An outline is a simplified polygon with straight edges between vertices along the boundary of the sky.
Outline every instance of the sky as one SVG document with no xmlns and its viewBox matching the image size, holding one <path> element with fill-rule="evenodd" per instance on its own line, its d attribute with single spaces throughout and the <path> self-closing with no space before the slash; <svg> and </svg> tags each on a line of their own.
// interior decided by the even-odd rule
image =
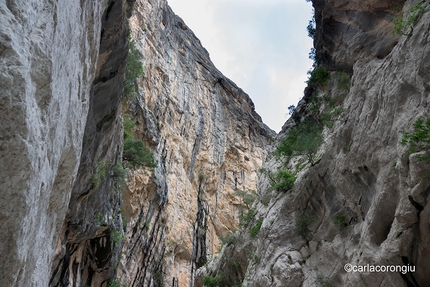
<svg viewBox="0 0 430 287">
<path fill-rule="evenodd" d="M 268 126 L 278 133 L 288 117 L 288 106 L 297 104 L 303 94 L 307 77 L 307 71 L 312 67 L 312 62 L 308 57 L 312 43 L 312 39 L 308 37 L 306 27 L 312 16 L 312 5 L 304 0 L 167 0 L 174 12 L 182 18 L 200 40 L 203 46 L 208 50 L 211 60 L 220 71 L 234 82 L 250 96 L 254 103 L 257 111 Z"/>
</svg>

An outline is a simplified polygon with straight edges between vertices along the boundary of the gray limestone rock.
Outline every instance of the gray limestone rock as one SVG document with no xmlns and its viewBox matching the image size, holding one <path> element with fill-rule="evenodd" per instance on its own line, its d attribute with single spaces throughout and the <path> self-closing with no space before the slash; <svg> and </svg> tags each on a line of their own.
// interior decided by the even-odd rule
<svg viewBox="0 0 430 287">
<path fill-rule="evenodd" d="M 0 75 L 0 121 L 0 222 L 2 231 L 0 237 L 0 286 L 47 286 L 54 252 L 71 194 L 71 190 L 77 174 L 82 148 L 83 137 L 89 105 L 91 85 L 94 78 L 100 30 L 100 18 L 103 11 L 103 1 L 53 1 L 34 0 L 30 1 L 1 1 L 0 6 L 0 61 L 2 68 Z"/>
<path fill-rule="evenodd" d="M 262 263 L 258 263 L 248 268 L 242 286 L 425 286 L 429 285 L 428 268 L 428 193 L 430 182 L 424 176 L 428 170 L 428 163 L 417 161 L 417 154 L 408 155 L 404 146 L 399 144 L 404 131 L 411 131 L 416 120 L 429 118 L 428 83 L 430 79 L 423 69 L 428 63 L 429 48 L 428 37 L 428 26 L 430 22 L 430 13 L 428 7 L 414 28 L 412 35 L 393 38 L 391 34 L 392 25 L 389 14 L 393 7 L 391 1 L 374 2 L 370 1 L 315 1 L 317 25 L 316 46 L 318 55 L 324 55 L 323 62 L 328 68 L 354 71 L 347 94 L 339 88 L 337 73 L 331 72 L 328 86 L 323 90 L 313 89 L 321 96 L 339 97 L 343 111 L 332 127 L 324 130 L 325 142 L 320 151 L 321 159 L 313 166 L 309 166 L 300 172 L 293 188 L 285 194 L 277 194 L 266 187 L 271 185 L 267 176 L 261 176 L 259 186 L 263 197 L 271 197 L 268 205 L 258 201 L 253 207 L 259 218 L 264 218 L 263 226 L 270 226 L 255 239 L 244 240 L 243 245 L 255 240 L 259 243 L 254 252 Z M 416 270 L 405 274 L 401 272 L 346 272 L 343 267 L 348 263 L 354 265 L 415 266 Z M 203 276 L 216 273 L 221 268 L 220 261 L 234 257 L 234 253 L 224 250 L 223 256 L 210 265 L 208 270 L 202 269 L 198 274 L 195 286 L 202 286 L 199 282 Z M 307 228 L 308 232 L 304 236 L 294 231 L 296 223 L 305 212 L 311 214 L 314 219 Z M 274 145 L 279 144 L 295 123 L 292 118 L 285 124 Z M 305 96 L 296 108 L 303 117 L 308 112 L 309 97 Z M 269 157 L 264 166 L 271 171 L 282 168 L 275 158 Z M 369 28 L 360 24 L 367 17 L 372 17 Z M 336 224 L 337 214 L 343 214 L 344 223 Z M 405 11 L 418 1 L 406 1 Z M 248 232 L 245 228 L 236 236 L 244 236 Z M 296 162 L 292 161 L 286 167 L 293 169 Z M 384 52 L 382 57 L 378 57 L 380 47 Z M 333 24 L 344 21 L 343 27 Z M 376 36 L 379 40 L 376 45 L 372 44 Z M 356 31 L 357 26 L 367 33 Z M 355 49 L 358 44 L 363 45 L 362 49 Z M 354 27 L 346 27 L 347 22 Z M 283 272 L 277 270 L 282 266 Z"/>
</svg>

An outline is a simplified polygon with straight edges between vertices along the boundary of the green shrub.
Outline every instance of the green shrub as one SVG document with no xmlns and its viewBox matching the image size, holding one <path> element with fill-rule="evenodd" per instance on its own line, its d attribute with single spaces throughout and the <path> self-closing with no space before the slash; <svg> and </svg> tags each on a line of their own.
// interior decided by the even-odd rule
<svg viewBox="0 0 430 287">
<path fill-rule="evenodd" d="M 122 189 L 125 182 L 126 170 L 125 170 L 120 162 L 119 162 L 113 167 L 112 171 L 112 175 L 113 179 L 116 183 L 116 187 L 115 193 L 119 193 Z"/>
<path fill-rule="evenodd" d="M 343 112 L 343 108 L 339 107 L 337 107 L 325 112 L 321 113 L 320 120 L 323 124 L 325 126 L 329 128 L 332 128 L 334 124 L 334 120 Z"/>
<path fill-rule="evenodd" d="M 250 191 L 241 190 L 237 189 L 233 194 L 235 196 L 236 196 L 240 197 L 244 204 L 246 208 L 250 208 L 254 202 L 256 198 L 256 192 L 252 190 Z"/>
<path fill-rule="evenodd" d="M 425 151 L 425 154 L 419 156 L 417 160 L 422 161 L 430 162 L 430 118 L 424 123 L 423 119 L 418 119 L 415 123 L 413 132 L 409 133 L 405 132 L 400 143 L 405 146 L 409 144 L 409 148 L 407 151 L 408 154 Z"/>
<path fill-rule="evenodd" d="M 313 222 L 315 218 L 311 215 L 306 213 L 302 215 L 296 220 L 295 233 L 300 235 L 304 236 L 307 234 L 309 225 Z"/>
<path fill-rule="evenodd" d="M 260 200 L 261 203 L 265 206 L 267 206 L 271 199 L 270 195 L 267 194 L 263 196 Z"/>
<path fill-rule="evenodd" d="M 338 88 L 341 90 L 348 90 L 350 83 L 350 79 L 351 79 L 350 75 L 344 72 L 342 72 L 339 74 L 338 83 Z"/>
<path fill-rule="evenodd" d="M 252 208 L 250 208 L 246 211 L 246 215 L 242 215 L 240 219 L 240 226 L 244 226 L 249 223 L 249 222 L 254 221 L 256 215 L 256 211 Z"/>
<path fill-rule="evenodd" d="M 335 217 L 334 224 L 342 227 L 346 227 L 348 225 L 347 216 L 348 214 L 345 212 L 340 212 L 335 215 Z"/>
<path fill-rule="evenodd" d="M 205 179 L 205 176 L 203 172 L 199 172 L 198 176 L 198 180 L 199 184 L 202 184 Z"/>
<path fill-rule="evenodd" d="M 121 231 L 116 230 L 112 232 L 112 239 L 115 247 L 118 243 L 119 243 L 125 239 L 124 235 L 122 235 Z"/>
<path fill-rule="evenodd" d="M 313 70 L 308 72 L 308 73 L 310 76 L 307 81 L 307 84 L 310 85 L 320 85 L 323 87 L 325 87 L 327 85 L 329 76 L 329 72 L 323 67 L 322 66 L 318 66 L 313 69 Z"/>
<path fill-rule="evenodd" d="M 273 176 L 273 180 L 274 179 L 272 183 L 271 188 L 277 191 L 286 191 L 292 188 L 296 179 L 296 176 L 292 173 L 288 171 L 284 170 L 278 170 L 278 172 Z"/>
<path fill-rule="evenodd" d="M 323 138 L 321 130 L 317 125 L 312 123 L 308 119 L 299 124 L 295 127 L 291 129 L 287 136 L 276 149 L 275 154 L 278 157 L 284 157 L 288 160 L 293 156 L 304 155 L 312 165 L 315 163 L 315 156 L 319 148 L 323 141 Z"/>
<path fill-rule="evenodd" d="M 263 221 L 262 220 L 258 220 L 256 224 L 249 230 L 249 232 L 252 238 L 255 238 L 258 234 L 259 232 Z"/>
<path fill-rule="evenodd" d="M 225 236 L 220 237 L 220 239 L 222 243 L 223 246 L 227 246 L 231 244 L 235 244 L 237 241 L 237 239 L 234 233 L 230 233 L 232 234 L 229 234 Z"/>
<path fill-rule="evenodd" d="M 313 16 L 311 20 L 309 20 L 308 26 L 306 28 L 308 33 L 308 37 L 312 38 L 313 40 L 315 35 L 316 29 L 315 16 Z"/>
<path fill-rule="evenodd" d="M 112 170 L 113 178 L 118 181 L 124 181 L 126 173 L 126 172 L 122 166 L 120 162 L 117 162 L 117 163 L 113 168 Z"/>
<path fill-rule="evenodd" d="M 160 271 L 158 272 L 157 272 L 153 275 L 153 279 L 156 287 L 161 287 L 165 285 L 164 282 L 164 274 Z"/>
<path fill-rule="evenodd" d="M 331 97 L 324 95 L 319 97 L 317 93 L 313 93 L 308 101 L 307 110 L 311 118 L 317 121 L 317 128 L 319 127 L 321 129 L 325 126 L 331 128 L 334 123 L 334 120 L 342 113 L 343 109 L 340 107 L 338 107 L 339 103 L 339 99 L 336 97 Z"/>
<path fill-rule="evenodd" d="M 251 250 L 248 254 L 248 257 L 251 263 L 254 264 L 258 264 L 260 261 L 260 257 L 252 251 Z"/>
<path fill-rule="evenodd" d="M 130 41 L 129 53 L 128 53 L 126 61 L 126 69 L 124 83 L 124 94 L 126 98 L 135 98 L 137 94 L 138 90 L 138 85 L 136 79 L 140 77 L 144 74 L 144 68 L 142 64 L 142 56 L 138 50 L 134 41 Z"/>
<path fill-rule="evenodd" d="M 98 212 L 95 216 L 95 224 L 99 226 L 105 226 L 108 224 L 104 221 L 104 217 L 102 213 L 100 212 Z"/>
<path fill-rule="evenodd" d="M 288 108 L 289 112 L 288 113 L 289 115 L 293 115 L 294 111 L 295 113 L 296 107 L 294 105 L 290 105 Z"/>
<path fill-rule="evenodd" d="M 124 160 L 128 161 L 134 168 L 140 165 L 144 165 L 150 167 L 155 167 L 157 166 L 151 151 L 145 147 L 144 143 L 140 140 L 136 140 L 129 138 L 124 141 L 124 147 L 123 156 Z"/>
<path fill-rule="evenodd" d="M 311 59 L 313 62 L 312 67 L 314 67 L 314 68 L 320 65 L 320 61 L 317 55 L 316 50 L 316 49 L 312 47 L 308 55 L 309 59 Z M 310 72 L 309 70 L 308 75 Z"/>
<path fill-rule="evenodd" d="M 125 233 L 127 226 L 127 225 L 130 219 L 129 217 L 123 214 L 122 215 L 122 226 Z"/>
<path fill-rule="evenodd" d="M 136 125 L 134 121 L 132 119 L 131 115 L 127 114 L 124 114 L 123 117 L 124 136 L 124 139 L 133 138 L 134 138 L 134 132 Z"/>
<path fill-rule="evenodd" d="M 108 164 L 107 163 L 103 161 L 99 161 L 97 165 L 96 172 L 91 175 L 91 181 L 93 188 L 98 188 L 103 180 L 106 176 Z"/>
<path fill-rule="evenodd" d="M 409 10 L 405 19 L 395 17 L 393 21 L 394 23 L 394 34 L 411 36 L 413 32 L 413 28 L 417 23 L 421 16 L 423 14 L 427 4 L 423 3 L 418 3 L 418 4 L 411 6 Z"/>
<path fill-rule="evenodd" d="M 122 282 L 118 279 L 114 279 L 116 280 L 112 280 L 108 283 L 107 287 L 125 287 L 128 285 L 121 283 Z"/>
<path fill-rule="evenodd" d="M 224 287 L 225 285 L 225 280 L 224 276 L 218 275 L 214 277 L 208 275 L 203 278 L 203 285 L 206 287 Z"/>
</svg>

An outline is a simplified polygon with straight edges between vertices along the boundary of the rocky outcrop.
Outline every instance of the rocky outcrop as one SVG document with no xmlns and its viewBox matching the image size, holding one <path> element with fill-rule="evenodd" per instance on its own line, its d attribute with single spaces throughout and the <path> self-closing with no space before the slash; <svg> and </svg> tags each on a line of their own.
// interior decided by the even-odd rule
<svg viewBox="0 0 430 287">
<path fill-rule="evenodd" d="M 428 286 L 428 204 L 429 179 L 424 176 L 428 170 L 428 163 L 416 161 L 419 154 L 408 154 L 405 147 L 400 144 L 403 132 L 412 130 L 412 126 L 418 118 L 426 119 L 430 116 L 428 107 L 429 75 L 425 73 L 430 53 L 428 38 L 428 26 L 430 22 L 430 13 L 428 7 L 414 28 L 411 36 L 391 36 L 392 24 L 389 20 L 389 10 L 381 11 L 392 5 L 392 1 L 360 1 L 360 7 L 353 7 L 355 1 L 315 1 L 316 8 L 317 30 L 315 41 L 318 55 L 323 55 L 322 62 L 331 69 L 345 69 L 353 72 L 348 90 L 341 89 L 339 73 L 331 72 L 328 87 L 319 90 L 319 96 L 336 97 L 343 112 L 333 126 L 324 130 L 325 142 L 319 152 L 320 160 L 300 172 L 293 188 L 284 194 L 269 189 L 270 181 L 266 175 L 262 175 L 259 183 L 260 199 L 254 206 L 262 225 L 258 235 L 254 240 L 249 234 L 250 225 L 235 235 L 236 240 L 224 249 L 218 258 L 199 271 L 195 286 L 202 286 L 203 276 L 215 277 L 227 272 L 229 262 L 242 267 L 243 256 L 236 252 L 251 244 L 253 253 L 246 271 L 238 275 L 245 286 Z M 346 272 L 343 267 L 348 263 L 353 265 L 414 266 L 416 272 Z M 357 32 L 357 24 L 348 15 L 370 16 L 367 33 Z M 269 170 L 283 168 L 296 169 L 297 158 L 285 167 L 273 157 L 263 165 Z M 293 118 L 287 122 L 272 149 L 284 138 L 295 124 Z M 304 117 L 311 103 L 305 99 L 297 107 Z M 418 1 L 407 1 L 403 9 L 404 14 Z M 304 223 L 304 214 L 312 219 Z M 305 227 L 301 232 L 297 230 L 300 224 Z M 359 43 L 363 45 L 362 49 L 354 49 Z"/>
<path fill-rule="evenodd" d="M 200 42 L 180 18 L 173 13 L 164 0 L 136 1 L 134 13 L 130 20 L 132 36 L 143 56 L 145 74 L 140 81 L 140 91 L 137 99 L 130 101 L 126 112 L 131 114 L 137 125 L 135 137 L 143 140 L 154 152 L 158 165 L 154 170 L 138 170 L 129 172 L 127 187 L 123 194 L 122 212 L 129 218 L 123 251 L 124 255 L 119 266 L 117 278 L 132 286 L 161 286 L 162 282 L 174 286 L 192 286 L 195 270 L 205 264 L 207 256 L 218 252 L 219 238 L 238 228 L 240 198 L 234 194 L 235 190 L 256 190 L 257 171 L 266 155 L 265 148 L 275 134 L 262 123 L 249 97 L 239 88 L 216 69 L 210 60 L 208 52 L 201 46 Z"/>
<path fill-rule="evenodd" d="M 0 237 L 0 286 L 48 286 L 51 265 L 56 246 L 78 170 L 87 115 L 90 104 L 90 93 L 95 73 L 100 31 L 100 19 L 105 6 L 104 1 L 41 1 L 1 1 L 0 8 L 1 25 L 0 32 L 0 61 L 2 68 L 0 75 L 0 115 L 1 119 L 0 132 L 0 222 L 2 231 Z"/>
<path fill-rule="evenodd" d="M 332 70 L 337 70 L 352 71 L 354 63 L 359 59 L 363 60 L 370 61 L 376 58 L 381 59 L 386 57 L 397 43 L 398 37 L 393 34 L 393 18 L 401 16 L 401 10 L 406 0 L 386 1 L 369 1 L 325 0 L 312 1 L 315 9 L 315 18 L 317 30 L 314 43 L 319 58 L 326 66 Z"/>
</svg>

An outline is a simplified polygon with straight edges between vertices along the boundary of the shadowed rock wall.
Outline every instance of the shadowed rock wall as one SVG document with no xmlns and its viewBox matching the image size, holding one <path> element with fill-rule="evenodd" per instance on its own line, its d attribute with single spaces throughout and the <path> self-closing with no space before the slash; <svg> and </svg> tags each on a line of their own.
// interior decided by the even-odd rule
<svg viewBox="0 0 430 287">
<path fill-rule="evenodd" d="M 0 237 L 0 286 L 47 286 L 54 252 L 78 170 L 82 147 L 83 138 L 89 106 L 91 90 L 98 53 L 100 29 L 100 19 L 105 5 L 103 1 L 54 1 L 33 0 L 29 1 L 1 1 L 0 6 L 0 61 L 2 68 L 0 75 L 0 198 L 0 222 L 2 231 Z"/>
<path fill-rule="evenodd" d="M 67 213 L 57 246 L 51 273 L 50 286 L 106 286 L 109 280 L 114 277 L 119 258 L 123 235 L 120 211 L 121 194 L 117 174 L 117 165 L 121 166 L 122 158 L 122 125 L 120 100 L 123 92 L 123 85 L 125 66 L 125 61 L 128 51 L 127 26 L 127 11 L 131 12 L 133 1 L 107 1 L 101 20 L 100 42 L 99 55 L 95 77 L 91 89 L 89 107 L 85 132 L 83 136 L 83 146 L 78 175 L 73 187 Z"/>
</svg>

